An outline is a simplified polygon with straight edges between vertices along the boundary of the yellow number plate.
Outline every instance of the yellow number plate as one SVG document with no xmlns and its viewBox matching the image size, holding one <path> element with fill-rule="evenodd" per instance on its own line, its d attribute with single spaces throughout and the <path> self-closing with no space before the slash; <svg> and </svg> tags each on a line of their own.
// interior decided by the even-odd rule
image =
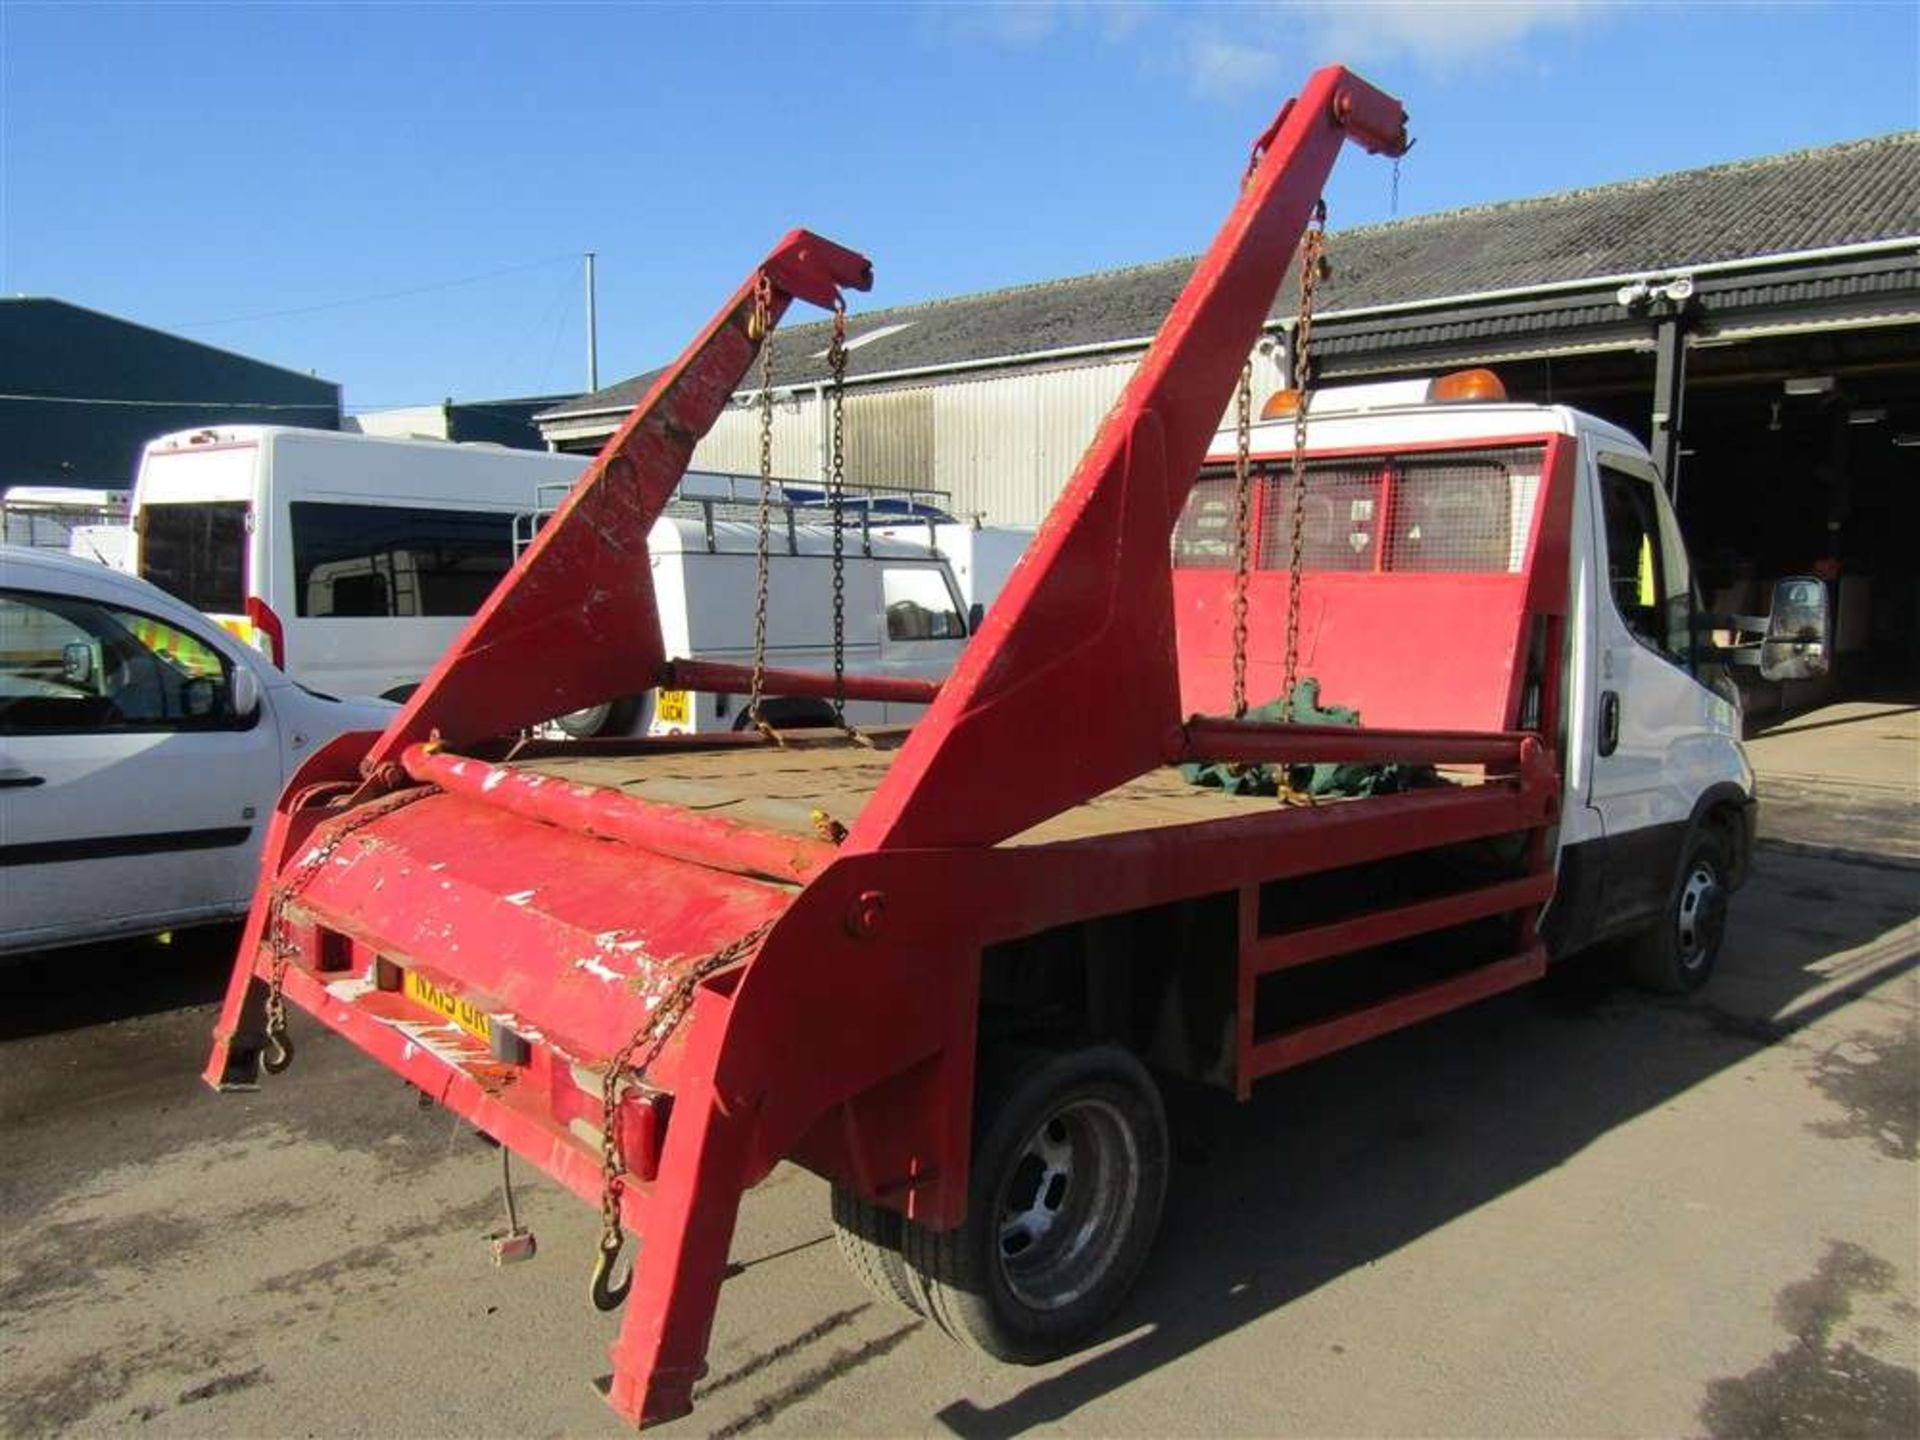
<svg viewBox="0 0 1920 1440">
<path fill-rule="evenodd" d="M 682 690 L 662 689 L 656 694 L 655 717 L 659 723 L 684 725 L 689 722 L 690 713 L 689 692 Z"/>
<path fill-rule="evenodd" d="M 466 1001 L 440 989 L 415 972 L 407 971 L 404 977 L 404 993 L 410 998 L 441 1014 L 478 1039 L 491 1044 L 492 1038 L 490 1017 Z"/>
</svg>

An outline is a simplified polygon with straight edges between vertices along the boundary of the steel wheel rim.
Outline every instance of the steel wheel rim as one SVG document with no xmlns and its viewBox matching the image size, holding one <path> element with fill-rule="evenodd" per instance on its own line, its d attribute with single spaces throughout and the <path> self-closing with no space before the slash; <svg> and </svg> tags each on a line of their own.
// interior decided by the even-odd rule
<svg viewBox="0 0 1920 1440">
<path fill-rule="evenodd" d="M 1109 1273 L 1125 1241 L 1139 1197 L 1140 1167 L 1136 1138 L 1121 1112 L 1107 1100 L 1079 1099 L 1053 1110 L 1031 1131 L 1001 1187 L 996 1208 L 994 1252 L 1004 1282 L 1015 1299 L 1033 1310 L 1057 1310 L 1082 1298 Z"/>
<path fill-rule="evenodd" d="M 1715 868 L 1704 862 L 1699 862 L 1691 870 L 1682 888 L 1676 915 L 1676 940 L 1679 959 L 1683 968 L 1690 971 L 1700 969 L 1718 948 L 1723 934 L 1726 914 L 1725 898 Z"/>
</svg>

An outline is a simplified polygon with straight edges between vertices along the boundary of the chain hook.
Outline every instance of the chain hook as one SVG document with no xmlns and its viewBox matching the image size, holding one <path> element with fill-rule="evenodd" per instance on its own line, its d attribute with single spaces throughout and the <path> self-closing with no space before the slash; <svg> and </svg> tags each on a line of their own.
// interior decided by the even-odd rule
<svg viewBox="0 0 1920 1440">
<path fill-rule="evenodd" d="M 685 969 L 634 1033 L 609 1057 L 601 1081 L 602 1112 L 600 1138 L 602 1228 L 590 1284 L 591 1301 L 599 1311 L 612 1311 L 624 1301 L 632 1284 L 632 1269 L 620 1284 L 612 1283 L 612 1271 L 624 1243 L 620 1204 L 626 1166 L 619 1139 L 619 1103 L 629 1070 L 639 1079 L 692 1006 L 699 984 L 708 976 L 755 953 L 776 923 L 769 919 Z"/>
<path fill-rule="evenodd" d="M 590 1282 L 591 1299 L 595 1309 L 605 1314 L 616 1310 L 624 1303 L 632 1287 L 633 1273 L 630 1265 L 624 1278 L 616 1284 L 612 1282 L 613 1269 L 624 1246 L 624 1234 L 616 1229 L 603 1234 L 600 1240 Z"/>
<path fill-rule="evenodd" d="M 277 1030 L 270 1028 L 265 1036 L 267 1048 L 260 1061 L 262 1069 L 272 1076 L 282 1074 L 290 1067 L 294 1054 L 294 1047 L 284 1028 Z"/>
</svg>

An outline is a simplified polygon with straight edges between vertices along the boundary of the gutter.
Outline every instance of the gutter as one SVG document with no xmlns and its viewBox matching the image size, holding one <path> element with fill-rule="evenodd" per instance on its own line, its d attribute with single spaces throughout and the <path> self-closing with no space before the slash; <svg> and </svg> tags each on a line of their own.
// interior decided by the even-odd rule
<svg viewBox="0 0 1920 1440">
<path fill-rule="evenodd" d="M 1404 314 L 1625 285 L 1640 281 L 1663 280 L 1684 274 L 1695 277 L 1788 265 L 1911 251 L 1920 258 L 1920 237 L 1910 236 L 1689 265 L 1681 263 L 1629 272 L 1320 312 L 1315 319 L 1319 322 Z M 986 357 L 982 357 L 848 376 L 847 387 L 939 375 L 1011 368 L 1050 361 L 1145 350 L 1154 338 L 1149 335 Z M 564 413 L 553 417 L 555 424 L 574 424 L 602 416 L 617 417 L 630 413 L 631 405 Z M 775 395 L 791 396 L 820 389 L 822 382 L 802 381 L 775 387 Z M 1289 334 L 1293 322 L 1269 317 L 1263 328 L 1270 334 Z M 758 392 L 749 390 L 736 392 L 736 398 Z"/>
</svg>

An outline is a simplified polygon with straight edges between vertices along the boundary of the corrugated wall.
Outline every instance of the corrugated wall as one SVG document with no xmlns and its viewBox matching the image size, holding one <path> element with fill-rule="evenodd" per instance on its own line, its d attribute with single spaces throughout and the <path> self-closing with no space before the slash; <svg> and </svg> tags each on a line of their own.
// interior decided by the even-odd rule
<svg viewBox="0 0 1920 1440">
<path fill-rule="evenodd" d="M 760 473 L 760 417 L 757 403 L 730 406 L 696 448 L 692 463 L 692 469 L 745 474 Z M 778 398 L 774 407 L 772 462 L 775 475 L 796 478 L 817 476 L 820 469 L 818 412 L 809 394 Z"/>
<path fill-rule="evenodd" d="M 948 493 L 955 513 L 983 515 L 991 524 L 1030 525 L 1044 514 L 1135 366 L 1131 361 L 882 390 L 851 389 L 845 404 L 847 479 L 856 484 L 923 486 Z M 820 403 L 812 392 L 804 392 L 775 405 L 773 460 L 775 474 L 796 478 L 820 478 L 825 436 Z M 753 474 L 759 470 L 759 420 L 757 406 L 730 407 L 696 450 L 693 468 Z"/>
<path fill-rule="evenodd" d="M 935 444 L 933 485 L 952 494 L 952 508 L 959 514 L 980 514 L 993 524 L 1032 525 L 1044 516 L 1135 367 L 1129 361 L 946 384 L 931 390 Z"/>
<path fill-rule="evenodd" d="M 938 378 L 936 383 L 884 389 L 850 388 L 845 403 L 847 478 L 851 483 L 927 487 L 948 493 L 955 514 L 981 516 L 990 524 L 1034 525 L 1044 516 L 1135 368 L 1137 356 L 1116 361 L 971 379 L 963 375 Z M 809 391 L 781 399 L 775 408 L 773 466 L 777 476 L 820 479 L 825 451 L 820 399 Z M 754 474 L 759 470 L 759 419 L 756 405 L 730 407 L 696 451 L 693 468 Z M 1277 362 L 1264 355 L 1256 363 L 1255 401 L 1258 405 L 1278 382 Z"/>
</svg>

